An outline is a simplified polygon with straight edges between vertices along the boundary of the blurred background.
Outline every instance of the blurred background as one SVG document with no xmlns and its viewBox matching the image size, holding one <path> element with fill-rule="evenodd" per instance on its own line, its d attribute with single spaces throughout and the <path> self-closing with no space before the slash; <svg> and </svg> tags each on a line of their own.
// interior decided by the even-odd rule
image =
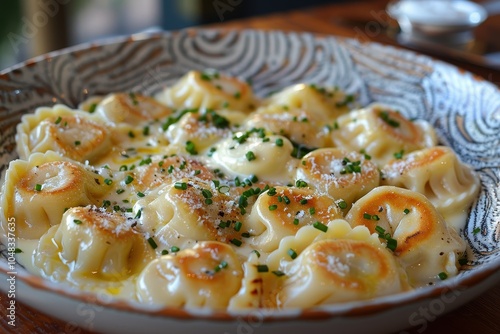
<svg viewBox="0 0 500 334">
<path fill-rule="evenodd" d="M 147 31 L 179 29 L 196 25 L 214 23 L 280 11 L 289 10 L 329 3 L 341 2 L 346 0 L 278 0 L 272 1 L 260 0 L 119 0 L 23 0 L 19 1 L 2 1 L 0 15 L 0 70 L 29 58 L 68 46 L 109 37 Z"/>
</svg>

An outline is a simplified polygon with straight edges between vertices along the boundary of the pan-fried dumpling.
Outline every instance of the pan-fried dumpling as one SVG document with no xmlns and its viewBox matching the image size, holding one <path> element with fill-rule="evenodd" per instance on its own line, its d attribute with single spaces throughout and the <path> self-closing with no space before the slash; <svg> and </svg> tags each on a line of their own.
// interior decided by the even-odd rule
<svg viewBox="0 0 500 334">
<path fill-rule="evenodd" d="M 195 240 L 217 240 L 223 242 L 229 242 L 234 239 L 241 240 L 241 234 L 248 231 L 248 226 L 243 225 L 240 229 L 235 228 L 236 222 L 242 222 L 242 215 L 238 206 L 237 195 L 233 192 L 239 189 L 231 189 L 226 192 L 222 192 L 211 182 L 196 180 L 180 179 L 180 180 L 161 189 L 158 197 L 143 207 L 140 221 L 141 225 L 151 233 L 155 233 L 155 238 L 166 247 L 174 246 L 177 238 L 170 240 L 169 236 L 180 236 Z"/>
<path fill-rule="evenodd" d="M 282 135 L 286 137 L 297 144 L 302 145 L 310 149 L 321 147 L 332 146 L 330 131 L 327 126 L 329 120 L 320 117 L 310 110 L 284 108 L 284 106 L 274 104 L 262 107 L 256 112 L 251 115 L 245 124 L 246 128 L 263 128 L 272 133 Z"/>
<path fill-rule="evenodd" d="M 382 183 L 412 190 L 425 195 L 442 215 L 447 223 L 458 231 L 464 228 L 467 217 L 468 210 L 477 196 L 480 189 L 480 183 L 479 178 L 470 167 L 462 163 L 450 147 L 439 146 L 413 152 L 401 159 L 391 161 L 382 170 Z"/>
<path fill-rule="evenodd" d="M 18 152 L 21 159 L 27 159 L 32 152 L 39 152 L 43 153 L 49 150 L 56 151 L 62 155 L 81 162 L 89 161 L 92 163 L 111 149 L 111 134 L 107 127 L 101 118 L 89 114 L 81 111 L 71 109 L 63 105 L 57 105 L 52 108 L 38 108 L 35 113 L 23 116 L 21 123 L 17 127 L 17 132 L 16 139 Z"/>
<path fill-rule="evenodd" d="M 16 218 L 16 232 L 18 237 L 30 239 L 37 238 L 44 234 L 51 225 L 59 224 L 65 209 L 73 207 L 97 203 L 98 199 L 109 191 L 110 187 L 105 184 L 103 177 L 87 169 L 84 165 L 65 159 L 53 152 L 48 152 L 44 154 L 38 153 L 31 154 L 29 161 L 17 160 L 10 163 L 6 175 L 6 181 L 2 187 L 1 203 L 2 213 L 6 220 L 11 217 Z"/>
<path fill-rule="evenodd" d="M 136 232 L 132 226 L 132 222 L 127 220 L 125 216 L 117 213 L 108 212 L 104 209 L 93 206 L 69 208 L 65 213 L 60 224 L 51 228 L 41 239 L 35 257 L 35 265 L 41 267 L 45 275 L 61 280 L 67 279 L 63 274 L 67 273 L 71 279 L 76 280 L 80 278 L 113 281 L 123 280 L 133 274 L 139 273 L 153 257 L 153 250 L 144 236 Z"/>
<path fill-rule="evenodd" d="M 137 294 L 140 301 L 149 304 L 177 307 L 201 307 L 215 309 L 221 309 L 226 308 L 231 297 L 239 291 L 243 274 L 240 261 L 231 246 L 218 242 L 211 242 L 205 241 L 199 243 L 192 248 L 179 251 L 174 255 L 166 255 L 154 260 L 142 271 L 137 280 Z"/>
<path fill-rule="evenodd" d="M 327 304 L 359 300 L 364 300 L 397 293 L 405 290 L 405 276 L 401 274 L 401 270 L 394 256 L 382 244 L 366 241 L 346 239 L 327 239 L 315 242 L 306 248 L 285 270 L 286 277 L 282 286 L 276 294 L 277 304 L 282 308 L 304 308 Z"/>
<path fill-rule="evenodd" d="M 156 158 L 151 159 L 151 163 L 136 167 L 133 172 L 137 185 L 137 189 L 143 192 L 161 187 L 162 185 L 169 184 L 184 178 L 191 178 L 209 181 L 215 179 L 215 175 L 206 165 L 199 161 L 185 156 L 176 155 L 160 159 Z"/>
<path fill-rule="evenodd" d="M 410 121 L 398 112 L 380 105 L 371 105 L 371 106 L 351 112 L 338 118 L 336 124 L 336 129 L 332 131 L 332 139 L 336 146 L 349 151 L 364 152 L 372 157 L 373 161 L 381 167 L 396 156 L 403 156 L 406 154 L 419 149 L 435 146 L 437 142 L 435 132 L 430 124 L 422 120 Z"/>
<path fill-rule="evenodd" d="M 216 150 L 212 156 L 215 162 L 225 170 L 240 176 L 256 175 L 259 180 L 272 181 L 287 184 L 293 180 L 291 171 L 295 166 L 295 162 L 291 155 L 293 151 L 293 146 L 290 141 L 283 137 L 274 135 L 266 136 L 259 135 L 255 132 L 250 131 L 248 132 L 238 132 L 232 137 L 223 140 L 216 146 Z"/>
<path fill-rule="evenodd" d="M 114 93 L 108 95 L 101 101 L 97 105 L 95 109 L 95 113 L 114 123 L 125 123 L 135 125 L 148 121 L 158 120 L 164 118 L 172 113 L 171 109 L 160 103 L 152 97 L 148 97 L 137 93 Z"/>
<path fill-rule="evenodd" d="M 209 147 L 222 138 L 230 135 L 231 126 L 236 124 L 241 124 L 246 116 L 243 112 L 231 111 L 224 110 L 216 111 L 210 110 L 201 110 L 198 112 L 191 112 L 187 113 L 176 123 L 170 126 L 165 134 L 170 143 L 175 144 L 184 145 L 188 142 L 192 142 L 196 151 L 201 151 Z"/>
<path fill-rule="evenodd" d="M 329 239 L 346 239 L 366 241 L 370 239 L 370 243 L 379 244 L 380 242 L 376 233 L 371 234 L 367 227 L 361 226 L 351 227 L 349 223 L 343 219 L 334 219 L 323 225 L 327 226 L 321 230 L 311 225 L 307 225 L 300 227 L 296 234 L 282 238 L 277 249 L 271 252 L 266 259 L 266 264 L 271 268 L 276 268 L 283 269 L 293 260 L 299 255 L 310 245 L 317 241 Z"/>
<path fill-rule="evenodd" d="M 251 87 L 246 83 L 241 81 L 236 78 L 227 76 L 216 72 L 208 72 L 190 71 L 181 78 L 172 86 L 165 89 L 157 95 L 157 99 L 168 106 L 177 109 L 190 109 L 194 108 L 207 109 L 227 109 L 248 112 L 252 110 L 256 107 L 257 101 L 254 97 Z"/>
<path fill-rule="evenodd" d="M 388 240 L 388 247 L 391 239 L 396 241 L 394 253 L 408 274 L 412 286 L 424 285 L 439 280 L 439 274 L 443 272 L 450 276 L 456 275 L 458 271 L 458 260 L 465 250 L 465 242 L 453 228 L 449 227 L 430 201 L 422 194 L 401 188 L 390 186 L 382 186 L 373 190 L 355 203 L 346 217 L 352 226 L 364 225 L 368 227 L 370 231 L 379 233 L 384 239 Z"/>
<path fill-rule="evenodd" d="M 273 192 L 268 191 L 261 194 L 255 203 L 248 219 L 253 226 L 263 226 L 262 232 L 259 230 L 256 235 L 249 239 L 250 244 L 266 252 L 274 251 L 278 246 L 281 239 L 287 236 L 295 234 L 303 225 L 326 224 L 331 220 L 342 217 L 342 214 L 335 203 L 334 199 L 328 195 L 324 194 L 318 194 L 314 190 L 307 188 L 283 187 L 279 186 L 274 188 Z"/>
<path fill-rule="evenodd" d="M 349 205 L 379 185 L 380 174 L 375 164 L 367 159 L 366 155 L 355 152 L 347 152 L 337 148 L 326 148 L 312 151 L 303 157 L 302 161 L 298 166 L 296 177 L 305 181 L 311 186 L 315 188 L 322 193 L 326 193 L 338 200 L 343 200 Z"/>
</svg>

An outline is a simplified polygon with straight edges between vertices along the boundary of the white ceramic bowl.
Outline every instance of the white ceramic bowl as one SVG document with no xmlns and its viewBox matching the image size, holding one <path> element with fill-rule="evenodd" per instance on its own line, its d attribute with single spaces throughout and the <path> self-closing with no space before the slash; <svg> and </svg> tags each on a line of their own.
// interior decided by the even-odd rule
<svg viewBox="0 0 500 334">
<path fill-rule="evenodd" d="M 425 323 L 422 306 L 437 316 L 467 302 L 499 281 L 500 255 L 499 249 L 500 227 L 500 93 L 497 87 L 457 68 L 411 52 L 381 45 L 331 37 L 316 37 L 310 34 L 254 31 L 224 32 L 209 30 L 191 30 L 172 33 L 135 36 L 79 46 L 35 58 L 0 72 L 0 172 L 4 173 L 9 161 L 16 158 L 14 134 L 21 116 L 40 106 L 62 103 L 75 106 L 88 96 L 116 91 L 138 91 L 151 94 L 172 83 L 189 70 L 214 68 L 229 74 L 252 80 L 254 89 L 260 96 L 298 82 L 334 85 L 359 96 L 363 104 L 375 101 L 393 105 L 407 116 L 426 119 L 436 127 L 441 143 L 451 146 L 463 161 L 472 165 L 481 177 L 482 190 L 470 213 L 470 218 L 463 233 L 468 243 L 468 263 L 458 275 L 439 284 L 400 294 L 372 300 L 319 307 L 315 309 L 278 311 L 253 310 L 249 313 L 210 312 L 205 310 L 157 309 L 129 302 L 115 301 L 106 296 L 83 293 L 29 274 L 18 263 L 11 269 L 5 257 L 0 259 L 0 289 L 8 291 L 8 272 L 16 271 L 17 298 L 43 311 L 68 322 L 69 328 L 76 324 L 88 329 L 109 333 L 163 332 L 167 330 L 178 333 L 273 333 L 277 331 L 290 333 L 311 332 L 320 333 L 389 332 Z M 6 249 L 2 245 L 2 254 L 6 257 Z M 472 233 L 478 226 L 481 233 Z"/>
</svg>

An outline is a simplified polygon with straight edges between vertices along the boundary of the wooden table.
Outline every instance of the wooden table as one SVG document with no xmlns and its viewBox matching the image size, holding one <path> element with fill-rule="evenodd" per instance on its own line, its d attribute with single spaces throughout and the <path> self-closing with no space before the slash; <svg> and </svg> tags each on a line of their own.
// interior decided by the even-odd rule
<svg viewBox="0 0 500 334">
<path fill-rule="evenodd" d="M 298 11 L 279 13 L 248 19 L 231 21 L 231 12 L 227 11 L 224 15 L 224 21 L 211 26 L 220 28 L 235 29 L 250 28 L 270 30 L 305 31 L 321 34 L 328 34 L 359 39 L 363 41 L 373 41 L 393 45 L 398 45 L 392 34 L 395 22 L 391 21 L 384 10 L 388 0 L 366 0 L 364 1 L 352 1 L 342 4 L 335 4 Z M 479 333 L 483 334 L 500 333 L 500 284 L 470 303 L 429 323 L 424 333 L 430 334 L 445 333 Z M 38 333 L 46 334 L 53 333 L 90 333 L 82 329 L 75 329 L 64 322 L 45 315 L 40 312 L 18 302 L 16 313 L 18 318 L 15 333 L 25 334 Z M 456 65 L 500 86 L 500 71 L 473 65 L 452 57 L 439 57 L 432 55 Z M 478 37 L 493 44 L 500 50 L 500 16 L 490 17 L 476 32 Z M 0 296 L 1 311 L 0 318 L 0 333 L 13 333 L 12 328 L 8 326 L 5 315 L 8 304 L 8 299 L 3 292 Z M 406 329 L 411 333 L 421 333 L 420 328 Z"/>
</svg>

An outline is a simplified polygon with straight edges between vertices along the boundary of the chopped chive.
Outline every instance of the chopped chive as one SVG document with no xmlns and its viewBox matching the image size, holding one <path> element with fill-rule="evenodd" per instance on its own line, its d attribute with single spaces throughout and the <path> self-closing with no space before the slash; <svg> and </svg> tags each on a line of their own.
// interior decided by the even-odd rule
<svg viewBox="0 0 500 334">
<path fill-rule="evenodd" d="M 167 170 L 167 171 L 170 175 L 172 173 L 174 169 L 173 165 L 170 165 Z"/>
<path fill-rule="evenodd" d="M 405 208 L 403 212 L 405 213 L 403 214 L 407 214 L 411 211 L 407 208 Z"/>
<path fill-rule="evenodd" d="M 392 127 L 396 128 L 400 126 L 400 123 L 397 121 L 391 118 L 390 119 L 389 112 L 387 111 L 382 111 L 379 113 L 379 117 L 386 123 Z"/>
<path fill-rule="evenodd" d="M 155 241 L 152 237 L 151 237 L 147 239 L 147 241 L 152 248 L 155 249 L 158 247 L 158 246 Z"/>
<path fill-rule="evenodd" d="M 179 252 L 180 250 L 180 248 L 176 246 L 172 246 L 170 250 L 171 252 L 176 253 L 174 252 Z"/>
<path fill-rule="evenodd" d="M 276 195 L 277 191 L 276 192 L 276 188 L 272 187 L 268 190 L 267 194 L 270 196 L 272 196 Z"/>
<path fill-rule="evenodd" d="M 119 168 L 120 171 L 127 171 L 128 169 L 126 165 L 121 165 Z"/>
<path fill-rule="evenodd" d="M 474 235 L 478 234 L 481 230 L 479 227 L 477 227 L 473 229 L 473 233 Z"/>
<path fill-rule="evenodd" d="M 150 130 L 149 126 L 145 126 L 143 129 L 143 134 L 144 136 L 148 136 L 150 134 Z"/>
<path fill-rule="evenodd" d="M 364 219 L 371 220 L 372 219 L 372 215 L 368 214 L 369 213 L 364 213 L 363 216 Z"/>
<path fill-rule="evenodd" d="M 379 221 L 380 219 L 378 215 L 372 215 L 371 219 L 372 217 L 372 220 Z"/>
<path fill-rule="evenodd" d="M 284 276 L 285 274 L 285 273 L 279 270 L 275 270 L 271 272 L 276 275 L 278 277 Z"/>
<path fill-rule="evenodd" d="M 253 251 L 251 252 L 256 254 L 259 259 L 260 257 L 260 252 L 257 250 L 251 250 Z"/>
<path fill-rule="evenodd" d="M 135 138 L 135 135 L 131 129 L 128 133 L 128 136 L 131 138 Z"/>
<path fill-rule="evenodd" d="M 145 194 L 141 192 L 137 192 L 137 196 L 143 198 L 141 197 L 145 197 Z"/>
<path fill-rule="evenodd" d="M 440 280 L 444 280 L 448 278 L 448 275 L 444 272 L 440 272 L 438 275 L 438 276 Z"/>
<path fill-rule="evenodd" d="M 219 193 L 220 193 L 224 194 L 229 192 L 230 189 L 229 186 L 223 185 L 219 187 L 218 188 Z"/>
<path fill-rule="evenodd" d="M 394 157 L 397 159 L 402 159 L 402 158 L 404 154 L 404 150 L 401 150 L 401 151 L 394 153 Z"/>
<path fill-rule="evenodd" d="M 287 252 L 289 256 L 293 259 L 295 259 L 298 255 L 294 250 L 290 248 Z"/>
<path fill-rule="evenodd" d="M 325 225 L 318 221 L 314 223 L 313 222 L 313 227 L 323 232 L 327 232 L 328 228 L 329 227 Z"/>
<path fill-rule="evenodd" d="M 209 198 L 206 198 L 205 200 L 205 204 L 209 205 L 213 203 L 213 200 Z"/>
<path fill-rule="evenodd" d="M 34 189 L 36 190 L 34 191 L 41 191 L 42 189 L 42 185 L 40 184 L 36 184 Z"/>
<path fill-rule="evenodd" d="M 92 103 L 89 107 L 89 108 L 88 112 L 90 113 L 94 113 L 96 109 L 97 105 L 96 103 Z"/>
<path fill-rule="evenodd" d="M 134 218 L 135 219 L 140 219 L 142 215 L 142 209 L 139 209 L 136 214 Z"/>
<path fill-rule="evenodd" d="M 199 154 L 195 147 L 195 144 L 191 141 L 187 141 L 186 144 L 185 148 L 187 152 L 193 155 Z"/>
<path fill-rule="evenodd" d="M 343 200 L 337 203 L 337 204 L 340 209 L 346 209 L 347 207 L 347 203 Z"/>
<path fill-rule="evenodd" d="M 129 94 L 130 99 L 131 98 L 133 105 L 138 105 L 138 103 L 135 93 L 131 92 Z"/>
<path fill-rule="evenodd" d="M 202 189 L 202 193 L 203 197 L 207 199 L 212 198 L 213 195 L 212 194 L 210 190 L 206 189 Z"/>
<path fill-rule="evenodd" d="M 22 253 L 23 251 L 19 248 L 15 248 L 14 253 L 19 254 L 17 253 Z"/>
<path fill-rule="evenodd" d="M 255 268 L 256 266 L 258 272 L 268 272 L 269 270 L 268 266 L 266 265 L 262 265 L 258 264 L 260 265 L 255 265 Z"/>
<path fill-rule="evenodd" d="M 285 203 L 286 204 L 290 204 L 291 203 L 290 199 L 286 196 L 283 196 L 283 200 Z"/>
<path fill-rule="evenodd" d="M 78 225 L 83 223 L 82 222 L 82 221 L 77 219 L 74 219 L 73 222 Z"/>
<path fill-rule="evenodd" d="M 300 180 L 297 180 L 295 184 L 297 188 L 298 187 L 299 188 L 306 187 L 308 186 L 307 182 L 304 181 L 299 179 Z"/>
<path fill-rule="evenodd" d="M 234 96 L 237 100 L 238 99 L 241 97 L 241 91 L 240 93 L 239 91 L 235 93 Z"/>
<path fill-rule="evenodd" d="M 269 206 L 269 210 L 272 211 L 276 210 L 278 207 L 276 204 L 271 205 Z"/>
<path fill-rule="evenodd" d="M 105 179 L 104 182 L 106 185 L 111 185 L 113 182 L 113 180 L 109 179 Z"/>
<path fill-rule="evenodd" d="M 387 248 L 388 248 L 392 251 L 394 252 L 396 250 L 397 246 L 397 240 L 392 238 L 388 238 L 390 239 L 387 239 Z"/>
<path fill-rule="evenodd" d="M 237 239 L 234 239 L 230 240 L 231 243 L 236 246 L 239 247 L 242 245 L 242 241 Z"/>
<path fill-rule="evenodd" d="M 251 236 L 249 232 L 243 232 L 242 234 L 241 232 L 241 237 L 246 238 L 250 238 L 250 236 Z"/>
<path fill-rule="evenodd" d="M 234 230 L 236 231 L 240 231 L 241 227 L 242 227 L 242 223 L 239 221 L 237 221 L 234 226 Z"/>
<path fill-rule="evenodd" d="M 316 208 L 313 207 L 309 208 L 309 213 L 312 215 L 316 214 L 315 213 L 315 209 Z"/>
<path fill-rule="evenodd" d="M 283 139 L 279 138 L 275 141 L 276 146 L 281 147 L 283 146 Z"/>
<path fill-rule="evenodd" d="M 117 194 L 121 194 L 125 192 L 125 190 L 123 189 L 117 189 L 116 192 Z"/>
<path fill-rule="evenodd" d="M 200 174 L 201 174 L 201 170 L 195 170 L 194 172 L 194 176 L 196 176 Z"/>
<path fill-rule="evenodd" d="M 299 223 L 299 219 L 295 218 L 293 222 L 294 225 L 298 225 Z"/>
<path fill-rule="evenodd" d="M 300 204 L 304 205 L 308 203 L 308 200 L 304 198 L 305 199 L 302 199 L 300 200 Z"/>
<path fill-rule="evenodd" d="M 460 258 L 458 261 L 460 265 L 466 265 L 468 262 L 467 258 Z"/>
<path fill-rule="evenodd" d="M 129 184 L 133 182 L 134 178 L 132 176 L 128 175 L 127 176 L 125 179 L 125 184 Z"/>
<path fill-rule="evenodd" d="M 169 254 L 169 251 L 165 249 L 161 251 L 161 255 L 165 255 Z"/>
<path fill-rule="evenodd" d="M 255 160 L 256 158 L 255 154 L 251 151 L 248 151 L 245 156 L 246 156 L 247 160 L 250 161 Z"/>
<path fill-rule="evenodd" d="M 177 182 L 174 184 L 174 188 L 180 190 L 186 190 L 187 188 L 187 183 L 183 182 Z"/>
<path fill-rule="evenodd" d="M 76 141 L 74 142 L 75 146 L 79 146 L 81 143 L 81 141 Z"/>
<path fill-rule="evenodd" d="M 55 124 L 59 124 L 62 120 L 62 116 L 61 118 L 60 116 L 56 119 Z"/>
</svg>

